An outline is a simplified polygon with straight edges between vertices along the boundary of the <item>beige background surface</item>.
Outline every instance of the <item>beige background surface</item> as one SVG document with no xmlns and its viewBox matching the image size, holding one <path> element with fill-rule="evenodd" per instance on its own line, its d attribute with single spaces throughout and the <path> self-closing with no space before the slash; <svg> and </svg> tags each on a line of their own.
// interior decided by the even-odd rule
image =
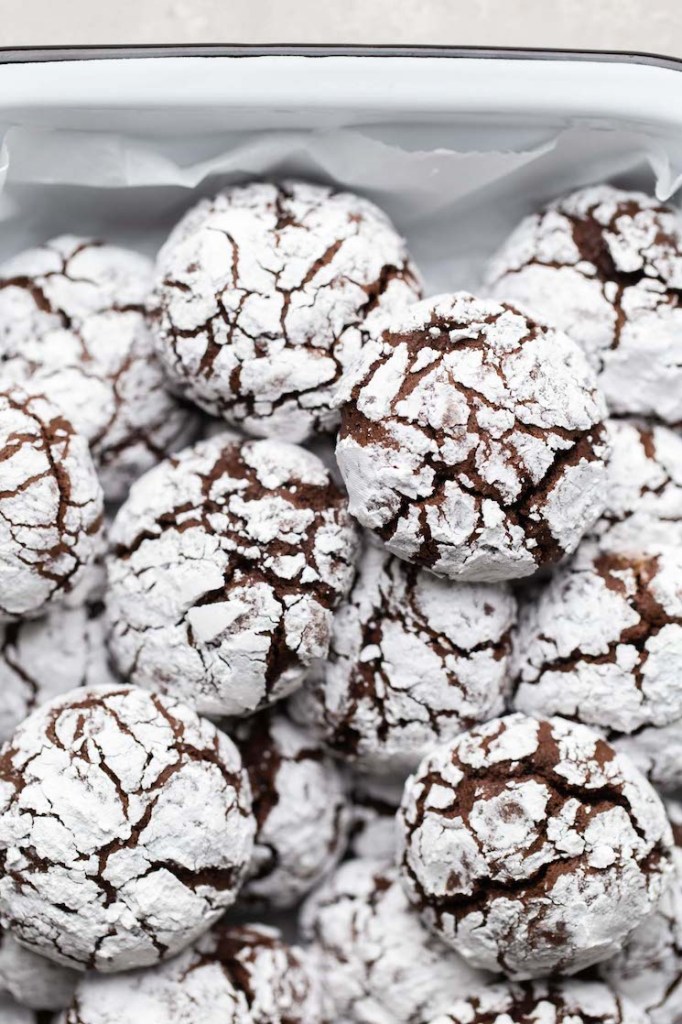
<svg viewBox="0 0 682 1024">
<path fill-rule="evenodd" d="M 0 45 L 193 42 L 233 43 L 248 42 L 275 43 L 433 43 L 561 47 L 650 51 L 682 57 L 682 3 L 678 0 L 112 0 L 0 0 Z"/>
</svg>

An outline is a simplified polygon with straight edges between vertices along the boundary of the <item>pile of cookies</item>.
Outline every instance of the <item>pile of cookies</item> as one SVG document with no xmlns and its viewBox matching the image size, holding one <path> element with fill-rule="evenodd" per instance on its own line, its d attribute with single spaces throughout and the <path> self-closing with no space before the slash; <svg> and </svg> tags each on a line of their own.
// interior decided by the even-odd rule
<svg viewBox="0 0 682 1024">
<path fill-rule="evenodd" d="M 561 1024 L 680 1024 L 682 1017 L 682 307 L 682 218 L 645 195 L 595 185 L 528 217 L 492 259 L 477 295 L 456 291 L 430 298 L 402 239 L 384 214 L 365 198 L 307 182 L 234 185 L 189 209 L 152 262 L 111 244 L 63 236 L 13 258 L 0 271 L 0 1024 Z"/>
</svg>

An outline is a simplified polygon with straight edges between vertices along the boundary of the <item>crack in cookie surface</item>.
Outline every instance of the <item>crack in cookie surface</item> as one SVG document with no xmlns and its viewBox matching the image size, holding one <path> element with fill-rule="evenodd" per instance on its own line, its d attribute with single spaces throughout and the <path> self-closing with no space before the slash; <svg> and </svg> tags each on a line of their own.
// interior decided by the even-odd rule
<svg viewBox="0 0 682 1024">
<path fill-rule="evenodd" d="M 619 749 L 623 749 L 656 784 L 671 789 L 682 783 L 679 731 L 682 724 L 682 696 L 678 682 L 682 661 L 682 595 L 679 582 L 682 572 L 682 555 L 676 546 L 661 546 L 657 552 L 647 552 L 644 533 L 637 533 L 638 551 L 621 551 L 585 543 L 570 564 L 560 569 L 542 591 L 523 608 L 516 640 L 516 688 L 512 704 L 520 711 L 539 716 L 559 715 L 595 727 Z"/>
<path fill-rule="evenodd" d="M 140 254 L 94 240 L 62 236 L 12 258 L 0 267 L 0 367 L 4 379 L 41 390 L 68 418 L 89 443 L 108 500 L 122 500 L 131 482 L 169 452 L 185 445 L 198 434 L 198 416 L 169 393 L 145 323 L 144 306 L 151 283 L 152 263 Z"/>
<path fill-rule="evenodd" d="M 136 484 L 112 527 L 107 601 L 112 658 L 125 678 L 150 688 L 172 691 L 207 713 L 241 716 L 284 697 L 299 685 L 313 661 L 326 656 L 332 613 L 351 583 L 357 540 L 344 498 L 317 457 L 296 446 L 274 441 L 239 442 L 218 436 L 202 442 L 159 466 Z"/>
<path fill-rule="evenodd" d="M 473 993 L 495 977 L 473 969 L 429 932 L 408 902 L 395 869 L 390 863 L 368 858 L 346 861 L 304 904 L 301 921 L 304 934 L 312 942 L 318 954 L 322 973 L 330 992 L 335 1019 L 351 1020 L 359 1024 L 419 1024 L 444 1011 L 459 997 Z"/>
<path fill-rule="evenodd" d="M 334 429 L 338 418 L 332 407 L 334 390 L 341 374 L 361 349 L 367 320 L 419 298 L 420 282 L 401 238 L 378 207 L 358 196 L 303 182 L 287 181 L 280 184 L 258 183 L 228 189 L 192 208 L 175 228 L 159 254 L 155 287 L 150 300 L 150 321 L 159 352 L 176 387 L 210 413 L 244 427 L 249 433 L 300 442 L 314 432 Z"/>
<path fill-rule="evenodd" d="M 293 698 L 293 715 L 313 725 L 333 752 L 371 771 L 413 769 L 427 750 L 479 722 L 502 714 L 509 682 L 511 635 L 516 616 L 516 602 L 508 589 L 484 584 L 462 584 L 454 587 L 430 573 L 366 544 L 352 591 L 335 616 L 329 659 Z"/>
<path fill-rule="evenodd" d="M 233 725 L 230 731 L 239 749 L 251 782 L 254 812 L 258 827 L 255 846 L 248 879 L 239 897 L 244 903 L 272 908 L 291 908 L 330 871 L 344 851 L 349 827 L 349 817 L 345 783 L 340 770 L 310 733 L 295 724 L 282 712 L 265 711 Z"/>
<path fill-rule="evenodd" d="M 593 377 L 579 349 L 566 336 L 538 324 L 509 307 L 461 293 L 428 299 L 391 318 L 385 330 L 369 341 L 341 387 L 342 423 L 335 454 L 348 489 L 351 512 L 398 556 L 450 577 L 470 581 L 494 581 L 525 576 L 571 552 L 604 508 L 603 488 L 608 450 L 603 423 L 605 409 Z"/>
<path fill-rule="evenodd" d="M 653 1024 L 666 1024 L 679 1018 L 682 1013 L 682 804 L 677 800 L 669 800 L 666 804 L 676 844 L 673 852 L 674 870 L 671 881 L 656 911 L 637 928 L 622 951 L 612 960 L 600 965 L 600 974 L 618 994 L 627 999 L 647 1014 Z"/>
<path fill-rule="evenodd" d="M 679 339 L 682 316 L 682 222 L 677 211 L 640 192 L 628 192 L 605 185 L 587 188 L 559 199 L 521 223 L 489 264 L 488 287 L 497 298 L 520 304 L 545 321 L 564 330 L 584 348 L 598 374 L 611 411 L 650 416 L 675 424 L 682 419 L 682 362 Z"/>
<path fill-rule="evenodd" d="M 23 943 L 50 959 L 80 968 L 116 971 L 153 963 L 177 952 L 202 933 L 233 901 L 248 868 L 255 830 L 248 779 L 232 742 L 212 725 L 176 701 L 134 688 L 109 686 L 75 690 L 37 709 L 17 730 L 0 754 L 0 910 L 4 922 Z"/>
<path fill-rule="evenodd" d="M 655 907 L 670 871 L 671 830 L 659 797 L 635 767 L 589 729 L 558 718 L 537 721 L 518 714 L 479 726 L 426 757 L 406 787 L 399 819 L 402 839 L 401 870 L 409 897 L 431 927 L 475 966 L 502 969 L 511 977 L 527 978 L 556 973 L 574 973 L 611 955 L 638 923 Z"/>
<path fill-rule="evenodd" d="M 37 392 L 28 392 L 19 387 L 3 387 L 0 391 L 0 547 L 2 551 L 3 571 L 0 589 L 0 622 L 41 615 L 52 605 L 63 602 L 80 587 L 100 549 L 103 518 L 102 493 L 86 443 L 56 407 Z"/>
<path fill-rule="evenodd" d="M 427 1024 L 538 1024 L 550 1020 L 555 1024 L 646 1024 L 648 1018 L 635 1006 L 619 997 L 606 985 L 598 982 L 577 980 L 540 981 L 523 984 L 502 984 L 488 987 L 470 999 L 459 999 L 450 1010 Z"/>
<path fill-rule="evenodd" d="M 276 929 L 258 924 L 239 926 L 219 925 L 200 938 L 195 945 L 171 961 L 145 971 L 137 971 L 118 977 L 86 975 L 78 987 L 74 1001 L 64 1017 L 64 1024 L 137 1024 L 153 1010 L 157 1019 L 165 1024 L 193 1024 L 200 1021 L 219 1021 L 223 1024 L 323 1024 L 325 1018 L 323 992 L 312 963 L 304 950 L 286 944 Z"/>
</svg>

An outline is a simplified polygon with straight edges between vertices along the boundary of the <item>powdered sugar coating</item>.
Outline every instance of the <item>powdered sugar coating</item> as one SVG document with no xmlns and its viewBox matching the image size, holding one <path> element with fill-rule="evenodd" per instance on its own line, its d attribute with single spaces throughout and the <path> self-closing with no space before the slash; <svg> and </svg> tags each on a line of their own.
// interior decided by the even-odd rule
<svg viewBox="0 0 682 1024">
<path fill-rule="evenodd" d="M 338 768 L 309 733 L 292 722 L 282 713 L 263 712 L 237 724 L 233 733 L 250 779 L 257 827 L 256 841 L 248 878 L 240 894 L 240 900 L 260 904 L 272 908 L 292 907 L 331 869 L 344 851 L 349 825 L 348 803 L 345 783 Z"/>
<path fill-rule="evenodd" d="M 0 935 L 0 992 L 0 1001 L 8 994 L 19 1003 L 32 1009 L 56 1011 L 65 1008 L 71 1002 L 79 974 L 71 969 L 55 963 L 19 944 L 10 933 L 2 931 Z"/>
<path fill-rule="evenodd" d="M 71 606 L 72 593 L 65 605 L 52 608 L 41 618 L 0 625 L 0 744 L 8 740 L 16 728 L 36 707 L 77 686 L 91 686 L 115 683 L 116 679 L 108 659 L 102 601 L 106 580 L 102 563 L 98 561 L 90 565 L 82 600 Z"/>
<path fill-rule="evenodd" d="M 544 211 L 524 219 L 493 259 L 488 270 L 488 286 L 494 297 L 519 304 L 543 320 L 567 332 L 584 349 L 597 372 L 610 409 L 614 412 L 653 416 L 671 424 L 682 419 L 682 313 L 679 297 L 682 286 L 682 220 L 675 210 L 642 193 L 624 191 L 605 185 L 583 189 L 553 202 Z"/>
<path fill-rule="evenodd" d="M 347 861 L 304 905 L 302 919 L 303 932 L 314 942 L 320 959 L 320 969 L 331 998 L 335 1020 L 350 1020 L 357 1024 L 414 1024 L 446 1010 L 457 997 L 471 994 L 487 982 L 490 976 L 474 970 L 427 931 L 408 903 L 394 867 L 375 859 Z"/>
<path fill-rule="evenodd" d="M 602 422 L 606 410 L 584 356 L 569 338 L 493 301 L 457 293 L 423 301 L 390 318 L 390 326 L 367 344 L 339 391 L 344 404 L 336 457 L 348 489 L 351 512 L 398 556 L 449 577 L 469 581 L 493 581 L 526 576 L 569 553 L 603 510 L 607 447 Z"/>
<path fill-rule="evenodd" d="M 107 977 L 89 974 L 79 983 L 74 1002 L 59 1024 L 140 1024 L 145 1021 L 163 1024 L 208 1024 L 215 1021 L 221 1024 L 323 1024 L 323 999 L 320 985 L 303 950 L 285 945 L 277 930 L 263 925 L 249 925 L 240 927 L 219 926 L 205 935 L 191 948 L 172 960 L 148 970 Z"/>
<path fill-rule="evenodd" d="M 474 966 L 491 969 L 502 968 L 510 977 L 529 978 L 555 973 L 572 974 L 615 954 L 635 927 L 656 907 L 671 869 L 671 831 L 660 798 L 629 761 L 588 728 L 557 718 L 540 721 L 517 714 L 475 728 L 429 754 L 406 786 L 399 818 L 402 848 L 400 860 L 402 878 L 411 901 L 418 908 L 425 922 Z"/>
<path fill-rule="evenodd" d="M 17 730 L 0 755 L 0 915 L 4 924 L 26 945 L 55 961 L 81 968 L 116 971 L 152 964 L 179 951 L 208 928 L 234 900 L 251 858 L 255 829 L 249 784 L 234 744 L 213 726 L 176 701 L 131 687 L 99 687 L 75 690 L 37 709 Z"/>
<path fill-rule="evenodd" d="M 193 207 L 177 225 L 159 254 L 150 317 L 160 355 L 176 387 L 207 411 L 258 436 L 274 436 L 291 441 L 304 441 L 312 432 L 334 429 L 338 417 L 331 406 L 338 377 L 362 349 L 365 320 L 419 298 L 419 281 L 404 244 L 384 213 L 365 198 L 310 183 L 286 181 L 231 187 Z"/>
<path fill-rule="evenodd" d="M 196 433 L 199 418 L 169 393 L 145 323 L 144 306 L 151 284 L 152 264 L 145 256 L 123 248 L 72 236 L 62 236 L 14 257 L 0 267 L 0 367 L 3 379 L 28 385 L 49 397 L 89 443 L 108 500 L 123 500 L 131 482 L 167 453 L 188 443 Z"/>
<path fill-rule="evenodd" d="M 111 630 L 109 646 L 118 669 L 128 681 L 177 695 L 205 713 L 240 716 L 288 695 L 301 683 L 311 664 L 327 654 L 333 610 L 351 584 L 356 548 L 356 531 L 347 513 L 346 500 L 316 456 L 296 446 L 274 441 L 235 441 L 219 436 L 199 443 L 152 470 L 134 485 L 112 528 L 107 607 Z"/>
<path fill-rule="evenodd" d="M 102 493 L 86 443 L 57 409 L 41 395 L 30 394 L 18 387 L 2 387 L 0 396 L 0 623 L 45 613 L 50 606 L 62 602 L 79 587 L 99 549 L 103 514 Z"/>
<path fill-rule="evenodd" d="M 663 426 L 625 420 L 613 420 L 608 422 L 608 432 L 611 451 L 608 468 L 606 509 L 592 531 L 593 535 L 604 538 L 608 535 L 613 540 L 602 542 L 618 544 L 617 538 L 624 534 L 641 537 L 643 532 L 649 533 L 658 523 L 664 536 L 672 533 L 667 524 L 682 524 L 682 436 Z"/>
<path fill-rule="evenodd" d="M 655 784 L 671 788 L 682 784 L 682 759 L 679 755 L 682 745 L 682 546 L 661 547 L 658 552 L 629 554 L 607 551 L 588 543 L 581 547 L 571 563 L 560 568 L 539 595 L 522 609 L 516 642 L 518 683 L 512 705 L 518 710 L 541 717 L 558 714 L 599 729 L 618 749 L 624 749 Z"/>
<path fill-rule="evenodd" d="M 372 771 L 413 769 L 427 750 L 478 722 L 503 713 L 509 680 L 511 633 L 516 617 L 516 601 L 508 589 L 487 584 L 454 585 L 367 544 L 359 562 L 359 571 L 348 598 L 335 615 L 329 658 L 321 671 L 313 674 L 293 699 L 294 715 L 316 726 L 331 751 Z"/>
<path fill-rule="evenodd" d="M 678 801 L 668 801 L 667 808 L 673 827 L 676 845 L 673 855 L 675 869 L 672 880 L 657 910 L 635 930 L 625 948 L 613 959 L 600 966 L 602 977 L 620 994 L 645 1011 L 653 1024 L 668 1024 L 682 1019 L 682 804 Z"/>
<path fill-rule="evenodd" d="M 471 999 L 458 1000 L 448 1012 L 432 1020 L 427 1024 L 648 1024 L 646 1015 L 626 1000 L 622 999 L 604 984 L 598 982 L 572 980 L 542 981 L 513 985 L 501 984 L 487 988 Z"/>
</svg>

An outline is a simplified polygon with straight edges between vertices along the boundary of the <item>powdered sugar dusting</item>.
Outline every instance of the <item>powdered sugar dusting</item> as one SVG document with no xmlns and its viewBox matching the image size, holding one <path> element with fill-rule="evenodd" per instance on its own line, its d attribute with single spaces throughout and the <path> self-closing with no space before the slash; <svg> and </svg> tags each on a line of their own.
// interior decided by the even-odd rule
<svg viewBox="0 0 682 1024">
<path fill-rule="evenodd" d="M 255 829 L 248 781 L 232 741 L 178 702 L 134 688 L 100 687 L 73 691 L 38 709 L 19 727 L 0 755 L 0 912 L 3 921 L 24 944 L 63 964 L 112 972 L 150 964 L 178 952 L 211 925 L 234 900 L 250 860 Z"/>
<path fill-rule="evenodd" d="M 512 977 L 536 977 L 555 972 L 571 974 L 613 955 L 632 931 L 657 904 L 671 869 L 671 832 L 660 798 L 634 766 L 591 730 L 558 718 L 540 721 L 517 714 L 479 726 L 428 755 L 406 787 L 399 819 L 402 833 L 401 874 L 409 896 L 429 926 L 474 966 L 503 970 Z"/>
<path fill-rule="evenodd" d="M 240 900 L 273 908 L 293 907 L 332 868 L 344 851 L 349 825 L 348 805 L 345 782 L 338 767 L 324 752 L 313 736 L 289 720 L 284 714 L 264 712 L 235 725 L 233 733 L 250 778 L 258 830 L 248 879 L 240 895 Z"/>
<path fill-rule="evenodd" d="M 473 969 L 431 935 L 409 905 L 393 867 L 372 859 L 347 861 L 305 904 L 302 916 L 303 932 L 314 941 L 320 960 L 322 974 L 331 996 L 335 1020 L 351 1020 L 357 1024 L 405 1024 L 425 1020 L 449 1007 L 456 998 L 472 993 L 489 980 L 489 976 Z"/>
<path fill-rule="evenodd" d="M 131 251 L 88 239 L 64 235 L 14 257 L 0 267 L 0 363 L 4 379 L 36 388 L 55 404 L 89 443 L 107 498 L 122 501 L 131 482 L 167 453 L 188 443 L 196 433 L 199 418 L 169 393 L 145 323 L 144 306 L 151 283 L 152 264 L 146 257 Z"/>
<path fill-rule="evenodd" d="M 617 547 L 618 541 L 613 539 L 625 534 L 642 536 L 660 523 L 662 535 L 672 536 L 673 529 L 668 525 L 682 523 L 682 436 L 666 427 L 627 420 L 613 420 L 608 423 L 608 433 L 611 450 L 608 472 L 606 509 L 591 533 L 602 538 L 608 533 Z"/>
<path fill-rule="evenodd" d="M 338 377 L 362 349 L 365 319 L 413 301 L 419 294 L 419 281 L 403 242 L 382 211 L 364 198 L 309 183 L 288 180 L 279 184 L 256 183 L 230 188 L 192 208 L 175 228 L 158 256 L 155 288 L 150 301 L 151 323 L 161 357 L 176 386 L 204 409 L 255 434 L 300 442 L 316 431 L 333 430 L 337 418 L 331 406 Z"/>
<path fill-rule="evenodd" d="M 513 705 L 524 713 L 545 716 L 559 714 L 598 728 L 610 741 L 630 754 L 655 783 L 669 787 L 682 785 L 682 760 L 678 757 L 682 744 L 682 690 L 679 684 L 682 656 L 682 548 L 669 546 L 656 553 L 622 554 L 586 544 L 569 565 L 561 568 L 536 599 L 523 609 L 516 642 L 518 684 Z"/>
<path fill-rule="evenodd" d="M 657 910 L 636 929 L 625 948 L 613 959 L 602 965 L 601 974 L 617 993 L 627 998 L 648 1014 L 652 1024 L 669 1024 L 682 1016 L 682 804 L 678 801 L 669 801 L 666 806 L 673 826 L 676 844 L 673 856 L 675 868 L 672 879 Z"/>
<path fill-rule="evenodd" d="M 284 944 L 278 930 L 262 925 L 249 925 L 240 927 L 217 927 L 200 939 L 195 946 L 169 962 L 149 970 L 111 977 L 88 974 L 79 985 L 73 1005 L 65 1015 L 61 1024 L 137 1024 L 144 1020 L 175 1024 L 217 1021 L 226 1024 L 322 1024 L 324 1003 L 320 984 L 304 951 Z"/>
<path fill-rule="evenodd" d="M 602 421 L 606 409 L 582 353 L 567 336 L 541 326 L 510 308 L 459 292 L 426 300 L 391 318 L 389 327 L 368 342 L 357 362 L 345 378 L 340 393 L 345 403 L 336 456 L 349 492 L 351 512 L 399 557 L 424 565 L 439 574 L 463 580 L 490 581 L 525 576 L 569 553 L 603 510 L 607 448 Z"/>
<path fill-rule="evenodd" d="M 682 312 L 678 298 L 682 287 L 682 223 L 677 212 L 640 192 L 627 192 L 605 185 L 584 189 L 557 200 L 544 211 L 526 218 L 491 261 L 488 273 L 489 291 L 497 298 L 521 304 L 533 314 L 563 330 L 583 347 L 596 371 L 611 411 L 651 416 L 673 423 L 682 419 Z"/>
<path fill-rule="evenodd" d="M 0 579 L 0 622 L 43 614 L 51 604 L 63 602 L 80 584 L 99 550 L 103 504 L 102 493 L 86 443 L 57 409 L 42 396 L 14 387 L 0 390 L 0 545 L 2 568 Z"/>
<path fill-rule="evenodd" d="M 474 998 L 458 1000 L 447 1013 L 432 1020 L 429 1024 L 505 1024 L 522 1020 L 526 1024 L 591 1024 L 647 1024 L 648 1019 L 644 1013 L 626 1000 L 621 999 L 607 986 L 598 982 L 571 980 L 556 980 L 519 984 L 492 986 L 480 992 Z"/>
<path fill-rule="evenodd" d="M 100 558 L 90 564 L 76 591 L 72 591 L 63 606 L 55 606 L 39 619 L 23 620 L 0 626 L 0 743 L 4 743 L 28 714 L 40 705 L 78 686 L 102 685 L 117 682 L 107 655 L 102 598 L 106 583 L 106 575 Z"/>
<path fill-rule="evenodd" d="M 347 601 L 335 616 L 329 660 L 293 698 L 293 714 L 316 725 L 326 743 L 337 754 L 370 770 L 412 769 L 428 749 L 474 724 L 502 714 L 509 677 L 510 634 L 516 618 L 516 601 L 507 589 L 484 584 L 452 584 L 367 544 L 361 558 L 358 575 Z"/>
<path fill-rule="evenodd" d="M 200 443 L 157 467 L 136 483 L 112 527 L 107 606 L 112 656 L 124 677 L 137 684 L 174 693 L 206 713 L 236 715 L 249 713 L 294 691 L 313 662 L 327 654 L 333 609 L 351 584 L 357 539 L 343 496 L 318 458 L 303 449 L 276 441 L 238 442 L 218 436 Z"/>
</svg>

